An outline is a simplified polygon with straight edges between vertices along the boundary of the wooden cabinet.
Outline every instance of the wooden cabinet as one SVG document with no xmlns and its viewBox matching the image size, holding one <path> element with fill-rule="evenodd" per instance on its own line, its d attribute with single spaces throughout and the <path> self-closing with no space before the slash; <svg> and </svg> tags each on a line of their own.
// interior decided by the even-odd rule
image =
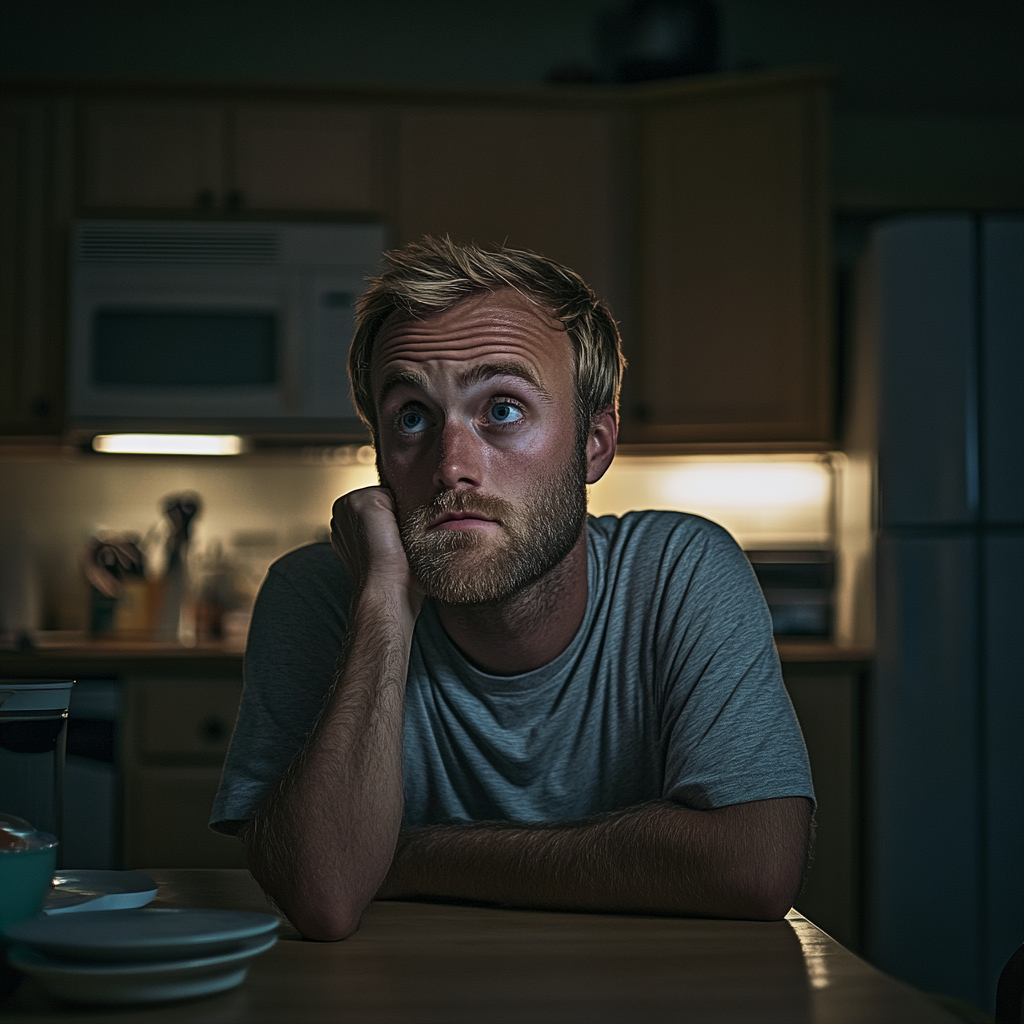
<svg viewBox="0 0 1024 1024">
<path fill-rule="evenodd" d="M 241 104 L 163 102 L 142 100 L 129 103 L 97 102 L 85 106 L 83 146 L 83 206 L 88 210 L 290 210 L 364 213 L 379 212 L 382 201 L 379 132 L 373 109 L 342 104 Z"/>
<path fill-rule="evenodd" d="M 52 97 L 5 97 L 0 103 L 0 433 L 26 435 L 58 434 L 63 420 L 64 329 L 67 256 L 63 239 L 70 191 L 70 120 L 65 104 Z"/>
<path fill-rule="evenodd" d="M 139 100 L 131 102 L 102 102 L 87 105 L 84 114 L 83 160 L 83 204 L 86 209 L 182 209 L 212 207 L 225 186 L 225 152 L 222 109 L 216 104 Z"/>
<path fill-rule="evenodd" d="M 130 92 L 99 86 L 66 98 L 43 86 L 18 86 L 3 107 L 0 258 L 0 327 L 4 404 L 0 426 L 7 433 L 60 432 L 68 236 L 74 217 L 350 217 L 382 219 L 397 244 L 430 234 L 533 249 L 574 267 L 610 304 L 621 324 L 630 368 L 625 380 L 621 441 L 628 443 L 756 444 L 782 442 L 824 447 L 834 439 L 828 195 L 826 191 L 827 80 L 819 73 L 765 73 L 620 89 L 334 91 L 158 87 Z"/>
<path fill-rule="evenodd" d="M 826 441 L 834 437 L 831 350 L 829 211 L 826 190 L 826 94 L 824 82 L 770 80 L 654 97 L 639 113 L 638 266 L 637 288 L 639 347 L 634 352 L 629 400 L 624 409 L 623 440 L 642 442 L 705 442 Z"/>
<path fill-rule="evenodd" d="M 211 832 L 207 825 L 240 700 L 241 682 L 236 678 L 182 678 L 153 676 L 129 678 L 126 682 L 126 712 L 123 753 L 125 785 L 123 862 L 125 867 L 242 867 L 242 853 L 239 841 Z"/>
<path fill-rule="evenodd" d="M 816 836 L 810 867 L 796 909 L 850 949 L 861 949 L 863 884 L 862 841 L 863 836 L 862 713 L 867 666 L 864 662 L 795 663 L 783 661 L 785 683 L 801 725 L 809 755 L 817 801 Z"/>
<path fill-rule="evenodd" d="M 613 110 L 495 105 L 491 107 L 450 105 L 407 109 L 401 115 L 399 170 L 398 241 L 406 243 L 428 235 L 529 249 L 563 262 L 581 274 L 598 292 L 612 301 L 620 293 L 615 264 L 617 238 L 615 210 L 621 192 L 616 149 L 622 145 L 623 126 Z"/>
<path fill-rule="evenodd" d="M 372 106 L 325 104 L 268 104 L 239 106 L 232 115 L 232 187 L 237 191 L 239 201 L 248 209 L 335 211 L 381 215 L 384 202 L 381 117 Z"/>
</svg>

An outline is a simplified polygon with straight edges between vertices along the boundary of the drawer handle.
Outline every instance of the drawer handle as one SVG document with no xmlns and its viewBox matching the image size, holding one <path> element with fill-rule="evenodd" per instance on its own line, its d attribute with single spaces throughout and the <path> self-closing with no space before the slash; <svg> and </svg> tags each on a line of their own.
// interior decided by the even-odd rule
<svg viewBox="0 0 1024 1024">
<path fill-rule="evenodd" d="M 228 737 L 229 729 L 227 722 L 223 718 L 213 715 L 204 719 L 199 725 L 199 734 L 201 738 L 210 743 L 221 743 Z"/>
</svg>

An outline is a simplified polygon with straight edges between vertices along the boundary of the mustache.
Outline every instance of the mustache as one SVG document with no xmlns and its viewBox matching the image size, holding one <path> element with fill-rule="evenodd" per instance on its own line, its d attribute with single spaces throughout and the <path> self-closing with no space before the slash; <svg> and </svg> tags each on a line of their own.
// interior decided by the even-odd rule
<svg viewBox="0 0 1024 1024">
<path fill-rule="evenodd" d="M 495 496 L 468 494 L 464 492 L 443 491 L 432 501 L 411 511 L 410 519 L 422 528 L 426 528 L 440 516 L 450 513 L 475 513 L 502 524 L 514 517 L 514 506 L 509 501 Z"/>
</svg>

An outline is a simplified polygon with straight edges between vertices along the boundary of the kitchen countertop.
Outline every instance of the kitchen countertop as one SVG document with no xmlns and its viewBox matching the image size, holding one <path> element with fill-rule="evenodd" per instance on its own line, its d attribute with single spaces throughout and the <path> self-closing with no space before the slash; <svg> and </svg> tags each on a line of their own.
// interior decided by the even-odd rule
<svg viewBox="0 0 1024 1024">
<path fill-rule="evenodd" d="M 0 649 L 0 677 L 12 678 L 16 676 L 34 677 L 77 676 L 107 677 L 143 672 L 147 674 L 198 674 L 231 675 L 240 674 L 245 642 L 244 638 L 202 641 L 191 646 L 154 640 L 119 638 L 94 638 L 84 632 L 37 633 L 36 644 L 33 648 Z"/>
<path fill-rule="evenodd" d="M 149 640 L 118 638 L 92 638 L 86 633 L 39 633 L 36 646 L 30 649 L 0 649 L 0 676 L 10 678 L 22 675 L 29 677 L 91 675 L 95 676 L 163 672 L 173 673 L 185 670 L 190 675 L 208 672 L 215 674 L 232 674 L 240 671 L 244 647 L 244 638 L 202 641 L 192 646 Z M 802 663 L 866 663 L 871 661 L 874 652 L 868 647 L 841 647 L 831 643 L 811 640 L 781 639 L 776 643 L 783 664 Z"/>
</svg>

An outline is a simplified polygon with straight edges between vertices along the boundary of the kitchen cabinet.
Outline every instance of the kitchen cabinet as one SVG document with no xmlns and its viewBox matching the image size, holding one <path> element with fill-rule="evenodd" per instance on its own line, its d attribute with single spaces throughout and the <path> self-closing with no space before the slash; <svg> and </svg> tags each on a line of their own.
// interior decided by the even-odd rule
<svg viewBox="0 0 1024 1024">
<path fill-rule="evenodd" d="M 59 433 L 63 420 L 64 327 L 67 259 L 62 230 L 69 206 L 71 124 L 66 104 L 53 96 L 6 97 L 0 100 L 0 434 L 47 435 Z"/>
<path fill-rule="evenodd" d="M 242 689 L 242 651 L 214 644 L 193 648 L 92 642 L 75 647 L 33 652 L 0 651 L 0 678 L 121 677 L 125 696 L 120 756 L 124 782 L 123 826 L 125 867 L 241 867 L 242 857 L 239 841 L 211 832 L 207 826 Z M 817 836 L 812 863 L 796 908 L 845 945 L 860 950 L 862 930 L 864 804 L 863 717 L 871 654 L 866 648 L 843 651 L 828 644 L 779 640 L 784 679 L 807 743 L 817 800 Z"/>
<path fill-rule="evenodd" d="M 165 677 L 156 675 L 127 677 L 123 748 L 124 782 L 124 867 L 243 867 L 239 841 L 210 831 L 207 826 L 240 700 L 242 683 L 237 676 L 196 677 L 186 676 Z"/>
<path fill-rule="evenodd" d="M 291 210 L 360 213 L 378 212 L 382 203 L 379 131 L 373 109 L 345 104 L 301 103 L 254 103 L 231 105 L 218 102 L 172 102 L 137 100 L 130 102 L 92 102 L 85 106 L 83 153 L 84 175 L 82 203 L 85 211 L 254 210 Z"/>
<path fill-rule="evenodd" d="M 450 236 L 457 241 L 508 245 L 535 251 L 571 266 L 617 309 L 622 292 L 616 261 L 621 239 L 616 237 L 616 208 L 623 191 L 618 159 L 623 145 L 624 124 L 614 109 L 578 109 L 553 103 L 540 106 L 491 105 L 441 105 L 407 109 L 401 114 L 399 163 L 398 242 L 414 241 L 425 235 Z"/>
<path fill-rule="evenodd" d="M 104 102 L 88 104 L 84 110 L 83 173 L 83 204 L 86 209 L 182 209 L 211 207 L 224 187 L 225 153 L 222 109 L 214 103 L 167 102 L 142 99 L 129 102 Z"/>
<path fill-rule="evenodd" d="M 638 195 L 637 292 L 639 345 L 632 358 L 630 394 L 624 409 L 623 440 L 637 442 L 696 442 L 827 441 L 834 436 L 831 362 L 830 257 L 826 185 L 827 97 L 824 81 L 769 80 L 725 83 L 714 89 L 657 93 L 638 111 Z"/>
<path fill-rule="evenodd" d="M 381 119 L 373 108 L 342 104 L 265 104 L 239 106 L 233 116 L 233 186 L 245 208 L 268 210 L 306 210 L 380 214 L 384 201 Z"/>
<path fill-rule="evenodd" d="M 803 890 L 796 902 L 796 909 L 850 949 L 862 949 L 862 855 L 863 826 L 862 711 L 868 668 L 864 661 L 805 662 L 788 660 L 782 653 L 784 681 L 798 717 L 808 750 L 817 802 L 815 843 Z"/>
<path fill-rule="evenodd" d="M 627 444 L 797 444 L 824 449 L 835 437 L 826 160 L 828 77 L 816 71 L 793 71 L 710 77 L 622 88 L 473 90 L 405 89 L 357 90 L 292 87 L 78 86 L 11 84 L 4 106 L 0 310 L 5 397 L 0 429 L 9 434 L 61 432 L 67 243 L 75 217 L 262 217 L 380 219 L 398 244 L 430 234 L 530 248 L 570 265 L 606 299 L 621 324 L 629 368 L 624 385 L 620 441 Z"/>
</svg>

